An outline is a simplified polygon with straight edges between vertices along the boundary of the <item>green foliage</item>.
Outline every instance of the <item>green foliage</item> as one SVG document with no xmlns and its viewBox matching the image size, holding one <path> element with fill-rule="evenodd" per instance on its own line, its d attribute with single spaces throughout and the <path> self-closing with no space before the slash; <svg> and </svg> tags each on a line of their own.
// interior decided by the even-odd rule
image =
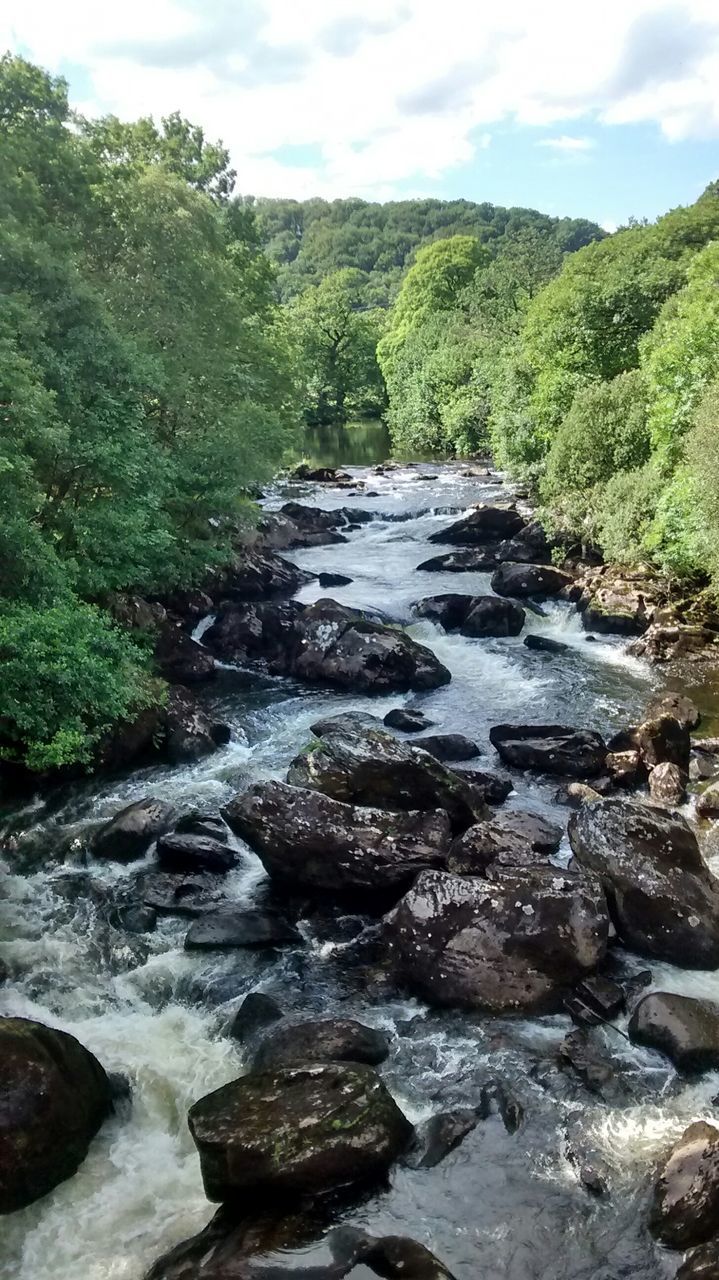
<svg viewBox="0 0 719 1280">
<path fill-rule="evenodd" d="M 701 542 L 700 557 L 702 566 L 711 576 L 715 590 L 719 592 L 719 382 L 714 382 L 708 387 L 696 412 L 693 425 L 686 439 L 686 462 L 691 488 L 694 527 L 701 530 Z"/>
<path fill-rule="evenodd" d="M 296 343 L 298 372 L 302 387 L 302 397 L 305 419 L 312 424 L 343 422 L 355 415 L 379 415 L 385 404 L 384 382 L 377 362 L 377 346 L 384 320 L 384 312 L 362 310 L 361 298 L 364 276 L 357 270 L 344 269 L 327 276 L 318 286 L 311 286 L 288 307 L 288 325 Z"/>
<path fill-rule="evenodd" d="M 661 477 L 651 462 L 636 471 L 620 471 L 601 489 L 594 514 L 598 541 L 607 559 L 622 564 L 636 563 L 647 559 L 646 537 L 655 514 L 662 487 Z"/>
<path fill-rule="evenodd" d="M 3 672 L 0 693 L 1 758 L 20 762 L 32 769 L 45 770 L 79 762 L 90 763 L 93 748 L 116 721 L 130 716 L 157 697 L 151 689 L 146 659 L 135 643 L 113 626 L 106 614 L 71 597 L 42 611 L 24 604 L 9 604 L 0 608 L 0 660 Z"/>
</svg>

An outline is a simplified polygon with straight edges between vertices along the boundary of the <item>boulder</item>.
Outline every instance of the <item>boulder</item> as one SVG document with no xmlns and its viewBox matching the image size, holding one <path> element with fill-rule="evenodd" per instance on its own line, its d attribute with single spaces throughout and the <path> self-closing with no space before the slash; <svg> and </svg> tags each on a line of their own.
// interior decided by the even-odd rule
<svg viewBox="0 0 719 1280">
<path fill-rule="evenodd" d="M 513 505 L 500 505 L 480 504 L 459 520 L 445 529 L 430 535 L 429 542 L 469 546 L 485 545 L 512 537 L 524 527 L 525 521 Z"/>
<path fill-rule="evenodd" d="M 664 693 L 652 699 L 647 708 L 647 719 L 652 720 L 669 714 L 688 730 L 696 729 L 699 725 L 701 718 L 701 713 L 691 698 L 684 694 L 678 693 Z"/>
<path fill-rule="evenodd" d="M 226 906 L 216 910 L 205 913 L 193 922 L 185 938 L 186 950 L 228 949 L 285 945 L 302 941 L 301 936 L 295 927 L 278 914 L 268 911 Z"/>
<path fill-rule="evenodd" d="M 366 1265 L 378 1276 L 399 1280 L 453 1280 L 451 1273 L 426 1247 L 408 1237 L 388 1236 L 370 1241 L 359 1253 L 358 1260 Z"/>
<path fill-rule="evenodd" d="M 150 932 L 156 928 L 158 912 L 153 907 L 143 904 L 130 904 L 120 905 L 110 913 L 109 921 L 112 926 L 123 930 L 128 933 L 139 934 Z"/>
<path fill-rule="evenodd" d="M 95 1057 L 73 1036 L 25 1018 L 0 1018 L 0 1213 L 9 1213 L 30 1205 L 75 1173 L 87 1154 L 90 1143 L 111 1109 L 111 1088 L 107 1075 Z"/>
<path fill-rule="evenodd" d="M 647 770 L 637 749 L 631 748 L 627 750 L 609 751 L 606 757 L 605 766 L 613 787 L 630 790 L 640 786 L 647 781 Z"/>
<path fill-rule="evenodd" d="M 493 806 L 501 805 L 515 788 L 511 779 L 493 772 L 469 768 L 454 767 L 453 771 L 476 790 L 481 793 L 486 804 Z"/>
<path fill-rule="evenodd" d="M 310 727 L 310 731 L 318 738 L 322 738 L 328 734 L 336 732 L 353 732 L 367 728 L 382 729 L 382 723 L 378 717 L 370 713 L 356 710 L 340 713 L 314 721 Z"/>
<path fill-rule="evenodd" d="M 159 838 L 157 846 L 157 856 L 161 866 L 167 871 L 192 873 L 196 871 L 227 872 L 237 864 L 237 856 L 233 850 L 227 847 L 225 842 L 209 836 L 191 834 L 173 833 Z"/>
<path fill-rule="evenodd" d="M 715 968 L 719 966 L 719 886 L 702 859 L 697 840 L 689 825 L 679 816 L 658 807 L 631 803 L 622 799 L 605 799 L 585 805 L 570 817 L 569 838 L 576 860 L 582 867 L 600 877 L 606 891 L 618 937 L 631 950 L 689 968 Z"/>
<path fill-rule="evenodd" d="M 640 636 L 647 630 L 659 599 L 657 583 L 640 572 L 620 571 L 611 573 L 607 570 L 593 577 L 586 587 L 579 601 L 583 625 L 586 630 L 603 634 L 610 633 L 631 636 Z"/>
<path fill-rule="evenodd" d="M 230 1034 L 239 1041 L 246 1043 L 254 1038 L 258 1033 L 282 1019 L 283 1011 L 277 1002 L 271 997 L 262 992 L 250 992 L 244 999 L 233 1019 L 230 1030 Z"/>
<path fill-rule="evenodd" d="M 667 1055 L 680 1071 L 691 1073 L 719 1069 L 719 1005 L 707 1000 L 701 1000 L 667 992 L 651 992 L 640 1000 L 633 1011 L 628 1030 L 633 1042 L 655 1049 Z"/>
<path fill-rule="evenodd" d="M 623 1077 L 620 1064 L 594 1027 L 581 1027 L 566 1036 L 560 1045 L 558 1053 L 560 1065 L 575 1075 L 590 1093 L 598 1095 L 606 1102 L 616 1105 L 627 1100 L 627 1082 Z"/>
<path fill-rule="evenodd" d="M 649 789 L 652 800 L 656 803 L 675 807 L 681 805 L 686 801 L 687 795 L 688 774 L 675 763 L 663 762 L 652 769 L 649 776 Z"/>
<path fill-rule="evenodd" d="M 397 890 L 407 885 L 421 869 L 445 864 L 450 842 L 450 824 L 443 810 L 397 813 L 343 803 L 313 790 L 293 787 L 279 782 L 258 783 L 229 803 L 224 814 L 231 828 L 255 850 L 273 881 L 320 891 Z"/>
<path fill-rule="evenodd" d="M 390 734 L 369 728 L 350 733 L 332 732 L 292 761 L 287 776 L 288 782 L 296 787 L 313 788 L 337 800 L 363 805 L 386 806 L 397 810 L 446 809 L 455 828 L 462 829 L 487 815 L 482 796 L 448 767 L 413 744 L 397 739 Z"/>
<path fill-rule="evenodd" d="M 354 1184 L 365 1184 L 381 1178 L 411 1140 L 412 1127 L 372 1068 L 363 1064 L 330 1063 L 305 1065 L 266 1072 L 254 1072 L 226 1085 L 196 1102 L 188 1114 L 189 1128 L 198 1149 L 205 1192 L 210 1200 L 243 1202 L 249 1194 L 289 1197 L 315 1196 Z"/>
<path fill-rule="evenodd" d="M 187 874 L 164 872 L 154 872 L 142 878 L 140 889 L 143 902 L 161 914 L 188 916 L 200 915 L 218 905 L 220 898 L 215 873 L 201 872 Z"/>
<path fill-rule="evenodd" d="M 166 709 L 166 738 L 165 751 L 168 758 L 172 763 L 188 762 L 214 752 L 218 746 L 227 744 L 230 737 L 229 727 L 213 721 L 193 698 L 189 691 L 181 686 L 175 686 L 169 691 Z"/>
<path fill-rule="evenodd" d="M 716 1280 L 719 1275 L 719 1237 L 716 1238 L 690 1251 L 676 1274 L 675 1280 Z"/>
<path fill-rule="evenodd" d="M 462 878 L 437 871 L 424 872 L 386 920 L 386 935 L 396 975 L 422 998 L 435 1005 L 480 1008 L 493 1012 L 546 1012 L 559 1009 L 567 988 L 598 966 L 605 957 L 609 926 L 604 896 L 597 882 L 549 868 L 522 868 L 520 872 L 500 872 L 491 880 Z"/>
<path fill-rule="evenodd" d="M 494 870 L 508 867 L 533 866 L 546 860 L 559 846 L 562 836 L 562 829 L 535 814 L 517 811 L 504 813 L 474 825 L 452 842 L 447 868 L 456 874 L 484 876 L 490 867 Z"/>
<path fill-rule="evenodd" d="M 655 1187 L 649 1222 L 650 1230 L 664 1244 L 677 1250 L 706 1242 L 715 1234 L 719 1217 L 719 1129 L 702 1121 L 690 1125 L 672 1149 L 661 1167 Z"/>
<path fill-rule="evenodd" d="M 482 572 L 491 573 L 497 566 L 499 562 L 496 554 L 488 547 L 477 549 L 471 549 L 464 551 L 444 553 L 426 560 L 416 566 L 417 571 L 458 573 L 465 572 Z"/>
<path fill-rule="evenodd" d="M 478 1109 L 463 1107 L 435 1114 L 416 1127 L 414 1143 L 402 1162 L 412 1169 L 425 1168 L 433 1168 L 458 1147 L 464 1138 L 477 1127 L 480 1117 Z"/>
<path fill-rule="evenodd" d="M 426 617 L 440 625 L 447 631 L 461 630 L 462 634 L 473 637 L 501 637 L 518 634 L 524 624 L 525 617 L 524 610 L 512 601 L 502 600 L 495 596 L 475 596 L 456 593 L 449 593 L 421 599 L 414 607 L 419 616 Z"/>
<path fill-rule="evenodd" d="M 308 1061 L 321 1062 L 343 1061 L 367 1063 L 371 1065 L 379 1065 L 388 1057 L 390 1046 L 389 1038 L 381 1031 L 349 1019 L 332 1018 L 293 1024 L 285 1023 L 262 1040 L 252 1066 L 257 1070 L 274 1069 Z"/>
<path fill-rule="evenodd" d="M 353 480 L 349 473 L 330 467 L 312 467 L 308 464 L 302 463 L 297 465 L 290 474 L 290 479 L 316 483 L 344 484 Z"/>
<path fill-rule="evenodd" d="M 407 733 L 416 733 L 427 729 L 433 726 L 434 722 L 427 717 L 423 712 L 413 708 L 395 708 L 385 715 L 383 720 L 384 726 Z"/>
<path fill-rule="evenodd" d="M 703 818 L 715 819 L 719 818 L 719 782 L 713 782 L 698 797 L 696 805 L 697 813 Z"/>
<path fill-rule="evenodd" d="M 230 834 L 228 829 L 219 815 L 207 814 L 196 811 L 188 811 L 175 824 L 175 834 L 199 835 L 207 837 L 226 844 Z"/>
<path fill-rule="evenodd" d="M 711 780 L 717 777 L 719 770 L 719 761 L 714 753 L 707 751 L 692 744 L 692 752 L 690 760 L 689 776 L 692 781 L 699 782 Z"/>
<path fill-rule="evenodd" d="M 156 641 L 154 653 L 156 662 L 161 675 L 170 682 L 179 682 L 183 684 L 194 684 L 204 682 L 216 676 L 216 663 L 212 655 L 177 624 L 168 621 L 160 630 Z"/>
<path fill-rule="evenodd" d="M 667 623 L 656 622 L 649 626 L 645 633 L 631 643 L 627 650 L 630 655 L 644 658 L 652 664 L 670 663 L 682 659 L 690 661 L 712 657 L 719 640 L 717 632 L 705 626 L 675 622 Z"/>
<path fill-rule="evenodd" d="M 171 827 L 175 811 L 173 806 L 154 797 L 149 797 L 128 805 L 100 828 L 93 838 L 93 852 L 97 857 L 123 861 L 129 861 L 144 856 L 152 843 Z"/>
<path fill-rule="evenodd" d="M 416 739 L 413 745 L 426 752 L 437 760 L 444 762 L 455 762 L 473 758 L 481 755 L 481 751 L 475 742 L 461 734 L 437 734 Z"/>
<path fill-rule="evenodd" d="M 599 733 L 557 725 L 503 725 L 494 726 L 490 731 L 490 740 L 505 764 L 518 768 L 582 779 L 594 776 L 603 770 L 607 753 L 606 746 Z"/>
<path fill-rule="evenodd" d="M 475 599 L 472 595 L 457 593 L 444 593 L 419 600 L 413 607 L 416 614 L 438 624 L 446 631 L 457 630 L 465 619 Z"/>
<path fill-rule="evenodd" d="M 340 573 L 328 572 L 321 572 L 318 576 L 319 585 L 321 589 L 325 589 L 344 586 L 352 583 L 353 579 Z"/>
<path fill-rule="evenodd" d="M 573 580 L 571 575 L 551 565 L 545 565 L 505 562 L 496 569 L 491 578 L 492 589 L 498 596 L 519 597 L 530 597 L 534 596 L 542 598 L 554 595 L 571 584 Z"/>
<path fill-rule="evenodd" d="M 214 600 L 229 599 L 244 601 L 258 600 L 277 595 L 292 595 L 303 585 L 313 579 L 313 575 L 261 546 L 253 545 L 240 550 L 229 567 L 216 573 L 207 584 Z"/>
<path fill-rule="evenodd" d="M 645 721 L 635 731 L 634 739 L 642 761 L 648 769 L 652 769 L 657 765 L 668 762 L 676 765 L 685 772 L 689 771 L 690 739 L 689 730 L 670 714 L 665 714 L 657 718 Z"/>
<path fill-rule="evenodd" d="M 312 682 L 322 682 L 362 692 L 399 692 L 434 688 L 449 682 L 451 675 L 430 650 L 414 641 L 399 628 L 376 620 L 363 611 L 349 608 L 329 599 L 322 599 L 306 607 L 297 602 L 249 604 L 223 611 L 205 636 L 205 644 L 225 660 L 237 663 L 258 662 L 272 674 L 290 675 Z"/>
<path fill-rule="evenodd" d="M 566 644 L 553 639 L 544 635 L 529 633 L 524 638 L 524 644 L 529 650 L 545 652 L 555 655 L 570 651 L 570 646 Z"/>
<path fill-rule="evenodd" d="M 531 521 L 515 536 L 502 542 L 497 549 L 499 561 L 520 562 L 539 564 L 550 564 L 552 557 L 552 549 L 542 525 L 537 521 Z"/>
<path fill-rule="evenodd" d="M 626 999 L 624 989 L 617 983 L 601 974 L 595 974 L 581 980 L 565 1002 L 565 1008 L 575 1022 L 585 1026 L 594 1026 L 614 1019 L 624 1008 Z"/>
</svg>

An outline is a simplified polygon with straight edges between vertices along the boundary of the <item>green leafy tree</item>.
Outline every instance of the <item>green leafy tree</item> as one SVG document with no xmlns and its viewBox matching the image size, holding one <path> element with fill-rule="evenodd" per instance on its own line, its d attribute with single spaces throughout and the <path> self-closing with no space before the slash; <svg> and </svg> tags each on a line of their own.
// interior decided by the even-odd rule
<svg viewBox="0 0 719 1280">
<path fill-rule="evenodd" d="M 364 279 L 359 270 L 343 269 L 328 276 L 318 285 L 310 287 L 293 302 L 288 313 L 290 330 L 295 338 L 305 417 L 309 423 L 343 422 L 354 413 L 379 413 L 384 405 L 384 386 L 376 356 L 381 319 L 377 312 L 362 311 L 361 296 Z"/>
</svg>

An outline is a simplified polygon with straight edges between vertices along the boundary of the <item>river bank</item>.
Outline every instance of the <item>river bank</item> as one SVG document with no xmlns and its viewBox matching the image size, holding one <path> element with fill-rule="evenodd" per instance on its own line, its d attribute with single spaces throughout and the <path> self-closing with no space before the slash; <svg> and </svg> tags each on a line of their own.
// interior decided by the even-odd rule
<svg viewBox="0 0 719 1280">
<path fill-rule="evenodd" d="M 379 611 L 429 649 L 451 674 L 451 682 L 410 696 L 351 694 L 227 662 L 199 695 L 211 718 L 230 726 L 230 741 L 213 754 L 174 768 L 154 765 L 124 777 L 82 783 L 27 805 L 9 819 L 2 925 L 3 955 L 11 977 L 3 992 L 3 1011 L 65 1027 L 132 1086 L 132 1109 L 105 1123 L 77 1174 L 47 1197 L 3 1222 L 7 1253 L 2 1274 L 23 1280 L 138 1280 L 163 1251 L 202 1228 L 211 1216 L 185 1117 L 191 1103 L 243 1071 L 243 1049 L 226 1031 L 245 993 L 260 988 L 295 1017 L 341 1014 L 383 1030 L 392 1040 L 383 1076 L 408 1118 L 418 1122 L 441 1109 L 475 1104 L 482 1088 L 498 1076 L 524 1117 L 513 1133 L 494 1113 L 434 1170 L 398 1169 L 389 1190 L 338 1216 L 378 1234 L 403 1233 L 425 1242 L 459 1280 L 482 1274 L 517 1280 L 597 1280 L 625 1274 L 640 1280 L 675 1274 L 679 1256 L 657 1248 L 644 1227 L 651 1174 L 662 1151 L 690 1120 L 710 1117 L 719 1079 L 713 1071 L 698 1081 L 679 1081 L 666 1060 L 607 1031 L 607 1046 L 617 1058 L 618 1090 L 596 1091 L 558 1065 L 559 1048 L 573 1025 L 565 1013 L 525 1017 L 437 1010 L 358 963 L 350 941 L 369 924 L 356 910 L 299 916 L 303 943 L 277 952 L 192 953 L 183 947 L 188 921 L 163 915 L 152 933 L 131 936 L 111 924 L 111 912 L 137 866 L 97 860 L 90 847 L 97 826 L 130 802 L 155 794 L 184 811 L 211 815 L 251 784 L 280 776 L 307 744 L 314 721 L 351 708 L 381 716 L 404 702 L 420 709 L 441 733 L 465 734 L 482 750 L 479 767 L 498 767 L 488 730 L 501 722 L 568 724 L 611 736 L 642 718 L 647 702 L 667 685 L 662 669 L 626 652 L 626 639 L 607 634 L 590 641 L 571 600 L 550 599 L 540 615 L 528 613 L 522 635 L 478 639 L 445 630 L 413 611 L 417 600 L 455 590 L 474 595 L 489 593 L 489 571 L 453 574 L 416 568 L 443 548 L 429 541 L 474 505 L 512 497 L 496 476 L 461 475 L 469 468 L 439 464 L 351 472 L 365 488 L 304 484 L 272 490 L 265 505 L 269 515 L 290 499 L 334 511 L 348 504 L 374 517 L 342 533 L 343 540 L 283 552 L 300 569 L 350 578 L 329 593 L 344 606 Z M 514 769 L 506 810 L 528 810 L 565 828 L 568 812 L 556 803 L 557 781 Z M 236 903 L 262 902 L 268 886 L 262 863 L 241 839 L 230 839 L 239 862 L 224 880 L 224 897 Z M 719 980 L 714 972 L 689 971 L 653 962 L 654 987 L 718 998 Z M 593 1200 L 578 1176 L 586 1163 L 599 1167 L 609 1194 Z M 307 606 L 328 593 L 313 576 L 294 595 Z M 555 655 L 524 646 L 526 631 L 567 647 Z M 615 950 L 623 974 L 646 967 L 643 961 Z M 301 1265 L 319 1264 L 322 1252 L 307 1246 Z M 571 852 L 564 836 L 556 864 L 563 867 Z M 300 1265 L 296 1254 L 284 1262 L 290 1273 Z"/>
</svg>

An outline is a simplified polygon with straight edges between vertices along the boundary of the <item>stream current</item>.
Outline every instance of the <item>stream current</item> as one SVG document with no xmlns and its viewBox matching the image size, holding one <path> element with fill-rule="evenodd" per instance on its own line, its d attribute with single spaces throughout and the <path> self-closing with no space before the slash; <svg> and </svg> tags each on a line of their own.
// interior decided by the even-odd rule
<svg viewBox="0 0 719 1280">
<path fill-rule="evenodd" d="M 614 1029 L 601 1033 L 621 1061 L 627 1088 L 610 1104 L 556 1067 L 557 1048 L 573 1025 L 565 1015 L 530 1020 L 434 1010 L 354 971 L 350 943 L 368 922 L 342 914 L 301 921 L 303 945 L 278 953 L 190 953 L 183 949 L 187 920 L 160 917 L 155 933 L 134 936 L 112 927 L 109 905 L 139 866 L 99 863 L 88 854 L 88 837 L 95 825 L 132 801 L 154 793 L 185 810 L 212 812 L 255 779 L 282 777 L 317 716 L 357 708 L 381 715 L 402 703 L 422 708 L 442 732 L 465 733 L 482 747 L 479 768 L 499 765 L 487 733 L 498 721 L 562 722 L 610 733 L 633 722 L 659 683 L 650 668 L 624 654 L 621 640 L 588 641 L 572 606 L 550 602 L 543 618 L 528 612 L 526 629 L 561 639 L 570 649 L 557 657 L 526 649 L 519 638 L 492 640 L 447 636 L 430 622 L 413 620 L 410 604 L 424 596 L 449 591 L 487 593 L 489 575 L 415 572 L 419 562 L 442 550 L 427 539 L 472 503 L 506 498 L 506 487 L 460 476 L 458 466 L 414 464 L 383 474 L 353 469 L 375 494 L 296 484 L 268 493 L 269 509 L 291 498 L 325 507 L 362 506 L 376 517 L 350 534 L 346 544 L 286 553 L 305 569 L 346 573 L 353 583 L 324 593 L 312 582 L 298 593 L 304 602 L 329 594 L 344 604 L 381 609 L 435 651 L 453 675 L 449 686 L 409 697 L 358 697 L 227 667 L 202 695 L 233 730 L 230 745 L 191 766 L 145 768 L 119 780 L 97 780 L 46 794 L 6 817 L 0 905 L 0 954 L 11 974 L 0 995 L 2 1013 L 34 1018 L 72 1032 L 111 1070 L 129 1078 L 133 1099 L 101 1128 L 77 1174 L 30 1208 L 0 1220 L 0 1276 L 5 1280 L 139 1280 L 158 1255 L 205 1226 L 215 1211 L 203 1194 L 198 1160 L 185 1120 L 190 1103 L 243 1071 L 242 1047 L 227 1035 L 227 1023 L 249 989 L 269 992 L 292 1016 L 341 1014 L 393 1032 L 393 1051 L 381 1073 L 413 1122 L 450 1107 L 476 1105 L 483 1082 L 500 1079 L 524 1109 L 518 1132 L 508 1133 L 498 1115 L 485 1120 L 434 1170 L 394 1169 L 390 1185 L 343 1216 L 375 1234 L 408 1234 L 428 1245 L 459 1280 L 658 1280 L 674 1276 L 680 1257 L 657 1248 L 643 1227 L 655 1160 L 691 1120 L 712 1117 L 719 1074 L 679 1085 L 664 1058 L 632 1046 Z M 241 863 L 227 879 L 226 895 L 245 905 L 267 894 L 266 876 L 257 858 L 237 839 Z M 566 824 L 567 812 L 554 803 L 555 786 L 518 773 L 506 806 L 537 810 Z M 654 987 L 719 999 L 719 975 L 654 965 Z M 592 1198 L 579 1181 L 580 1163 L 593 1163 L 607 1182 L 607 1196 Z M 301 1266 L 319 1256 L 310 1246 Z"/>
</svg>

